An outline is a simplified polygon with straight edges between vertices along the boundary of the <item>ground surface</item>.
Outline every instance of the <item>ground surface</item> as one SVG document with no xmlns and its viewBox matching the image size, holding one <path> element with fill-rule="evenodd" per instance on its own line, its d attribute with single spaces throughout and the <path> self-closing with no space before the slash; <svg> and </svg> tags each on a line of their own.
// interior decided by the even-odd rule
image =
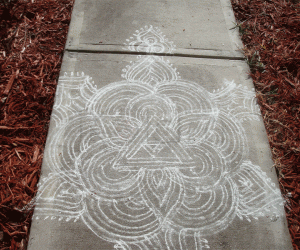
<svg viewBox="0 0 300 250">
<path fill-rule="evenodd" d="M 25 1 L 17 0 L 10 2 L 2 0 L 0 7 L 0 31 L 1 35 L 0 54 L 1 67 L 0 86 L 0 188 L 0 249 L 22 249 L 26 248 L 32 213 L 24 213 L 20 211 L 34 196 L 39 176 L 43 153 L 54 96 L 61 63 L 62 55 L 69 23 L 73 0 L 57 1 Z M 240 31 L 245 47 L 244 51 L 251 69 L 251 76 L 253 77 L 267 130 L 276 168 L 277 168 L 283 194 L 286 199 L 286 209 L 289 226 L 295 249 L 300 245 L 300 236 L 299 217 L 300 173 L 298 168 L 300 161 L 300 131 L 299 127 L 300 101 L 300 41 L 300 5 L 285 1 L 239 0 L 232 0 L 233 6 L 238 23 L 236 27 Z"/>
<path fill-rule="evenodd" d="M 0 82 L 0 165 L 0 249 L 23 249 L 27 243 L 32 213 L 25 213 L 18 211 L 31 200 L 36 191 L 36 187 L 39 177 L 43 153 L 54 96 L 70 19 L 73 0 L 47 1 L 28 1 L 16 0 L 14 1 L 1 1 L 0 20 L 1 43 L 0 48 L 1 75 Z M 7 9 L 3 6 L 7 2 Z"/>
<path fill-rule="evenodd" d="M 244 51 L 251 69 L 251 75 L 254 81 L 257 94 L 273 155 L 274 165 L 278 171 L 279 179 L 282 192 L 286 200 L 286 213 L 290 231 L 295 249 L 300 249 L 300 209 L 299 207 L 300 183 L 300 99 L 300 5 L 292 2 L 279 0 L 269 1 L 253 0 L 250 2 L 246 0 L 232 0 L 233 7 L 238 24 L 237 27 L 240 31 L 245 46 Z"/>
</svg>

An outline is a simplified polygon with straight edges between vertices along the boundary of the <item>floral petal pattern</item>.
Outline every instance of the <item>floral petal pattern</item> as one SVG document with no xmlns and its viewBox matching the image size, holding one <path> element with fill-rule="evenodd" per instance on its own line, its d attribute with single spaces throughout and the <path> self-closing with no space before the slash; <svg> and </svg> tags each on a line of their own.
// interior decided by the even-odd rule
<svg viewBox="0 0 300 250">
<path fill-rule="evenodd" d="M 57 98 L 53 114 L 54 128 L 46 150 L 45 161 L 52 172 L 41 184 L 37 198 L 35 214 L 39 216 L 55 216 L 58 212 L 68 219 L 79 219 L 99 237 L 115 244 L 115 248 L 130 249 L 170 249 L 180 245 L 182 250 L 192 246 L 196 249 L 208 248 L 209 242 L 203 237 L 220 232 L 228 227 L 236 217 L 249 220 L 263 215 L 263 210 L 281 202 L 280 193 L 258 166 L 251 163 L 248 158 L 248 145 L 242 123 L 246 119 L 258 119 L 258 114 L 253 101 L 255 97 L 251 91 L 239 87 L 233 82 L 225 82 L 224 88 L 211 93 L 198 84 L 181 79 L 176 69 L 162 57 L 150 55 L 141 56 L 122 71 L 123 80 L 109 84 L 101 89 L 95 88 L 90 77 L 83 74 L 62 76 L 60 80 L 60 94 Z M 128 50 L 140 52 L 170 52 L 175 48 L 157 29 L 150 26 L 137 32 L 132 39 L 127 41 Z M 235 98 L 242 100 L 243 105 L 235 108 Z"/>
</svg>

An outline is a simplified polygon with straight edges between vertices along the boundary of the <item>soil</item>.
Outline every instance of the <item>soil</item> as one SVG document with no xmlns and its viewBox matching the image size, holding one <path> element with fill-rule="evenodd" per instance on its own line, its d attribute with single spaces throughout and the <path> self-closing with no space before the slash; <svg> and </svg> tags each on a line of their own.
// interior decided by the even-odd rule
<svg viewBox="0 0 300 250">
<path fill-rule="evenodd" d="M 0 249 L 26 249 L 30 227 L 32 211 L 26 212 L 21 210 L 35 195 L 39 178 L 44 149 L 57 81 L 59 73 L 71 15 L 73 0 L 0 0 L 0 127 Z"/>
<path fill-rule="evenodd" d="M 244 52 L 251 70 L 250 74 L 253 79 L 257 95 L 268 136 L 271 149 L 273 155 L 274 165 L 277 171 L 281 190 L 286 202 L 285 207 L 288 224 L 294 248 L 298 250 L 300 246 L 300 143 L 300 5 L 299 1 L 294 1 L 274 0 L 270 1 L 256 0 L 231 0 L 237 22 L 236 27 L 240 32 L 241 37 L 244 44 Z"/>
</svg>

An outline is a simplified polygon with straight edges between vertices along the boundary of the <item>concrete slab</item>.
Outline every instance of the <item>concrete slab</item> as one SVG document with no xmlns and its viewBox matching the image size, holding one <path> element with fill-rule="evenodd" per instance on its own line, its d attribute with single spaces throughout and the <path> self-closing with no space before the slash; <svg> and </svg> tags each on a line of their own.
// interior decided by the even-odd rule
<svg viewBox="0 0 300 250">
<path fill-rule="evenodd" d="M 76 53 L 66 53 L 61 72 L 68 72 L 60 77 L 44 157 L 41 180 L 35 210 L 28 249 L 208 249 L 292 249 L 279 188 L 262 119 L 256 102 L 251 79 L 247 77 L 247 64 L 243 61 L 208 59 L 166 56 Z M 138 43 L 127 44 L 127 50 L 152 52 L 160 47 L 160 53 L 172 53 L 172 46 L 168 41 L 164 43 L 152 32 L 146 41 L 141 35 Z M 157 39 L 156 44 L 148 42 Z"/>
<path fill-rule="evenodd" d="M 117 1 L 103 0 L 77 0 L 74 7 L 69 38 L 67 44 L 66 49 L 70 50 L 93 51 L 122 51 L 123 46 L 127 38 L 129 43 L 132 39 L 127 34 L 132 34 L 137 30 L 142 33 L 141 27 L 150 24 L 163 30 L 167 38 L 171 38 L 174 43 L 178 47 L 175 53 L 221 57 L 244 57 L 240 51 L 242 44 L 239 38 L 237 29 L 232 29 L 235 25 L 235 20 L 231 7 L 230 0 L 190 0 L 192 1 L 154 0 L 150 1 L 144 0 L 121 0 Z M 131 36 L 135 41 L 135 35 Z"/>
</svg>

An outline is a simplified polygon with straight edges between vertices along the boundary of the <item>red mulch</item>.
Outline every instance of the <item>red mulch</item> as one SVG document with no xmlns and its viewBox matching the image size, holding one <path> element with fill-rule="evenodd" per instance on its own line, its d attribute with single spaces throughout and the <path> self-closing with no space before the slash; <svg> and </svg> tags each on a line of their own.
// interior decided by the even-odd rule
<svg viewBox="0 0 300 250">
<path fill-rule="evenodd" d="M 294 249 L 300 249 L 300 154 L 300 5 L 299 1 L 269 0 L 231 0 L 236 18 L 240 22 L 237 26 L 241 34 L 245 47 L 244 51 L 251 69 L 251 75 L 253 79 L 268 135 L 273 155 L 275 166 L 278 171 L 279 179 L 283 195 L 286 197 L 287 202 L 285 208 L 290 232 L 293 242 Z"/>
<path fill-rule="evenodd" d="M 26 249 L 31 220 L 32 211 L 24 213 L 19 211 L 30 201 L 36 192 L 50 116 L 65 43 L 73 4 L 73 0 L 0 0 L 0 126 L 0 249 Z"/>
<path fill-rule="evenodd" d="M 0 115 L 0 248 L 13 250 L 26 248 L 32 212 L 23 213 L 18 210 L 30 202 L 37 189 L 36 185 L 38 181 L 43 153 L 54 96 L 58 76 L 72 7 L 74 0 L 10 0 L 0 0 Z M 236 18 L 240 22 L 237 27 L 242 35 L 242 39 L 245 45 L 245 51 L 257 91 L 257 95 L 262 111 L 283 193 L 287 200 L 286 211 L 294 248 L 299 250 L 300 240 L 299 200 L 300 194 L 300 83 L 300 27 L 299 4 L 281 0 L 264 1 L 260 0 L 232 0 Z"/>
</svg>

